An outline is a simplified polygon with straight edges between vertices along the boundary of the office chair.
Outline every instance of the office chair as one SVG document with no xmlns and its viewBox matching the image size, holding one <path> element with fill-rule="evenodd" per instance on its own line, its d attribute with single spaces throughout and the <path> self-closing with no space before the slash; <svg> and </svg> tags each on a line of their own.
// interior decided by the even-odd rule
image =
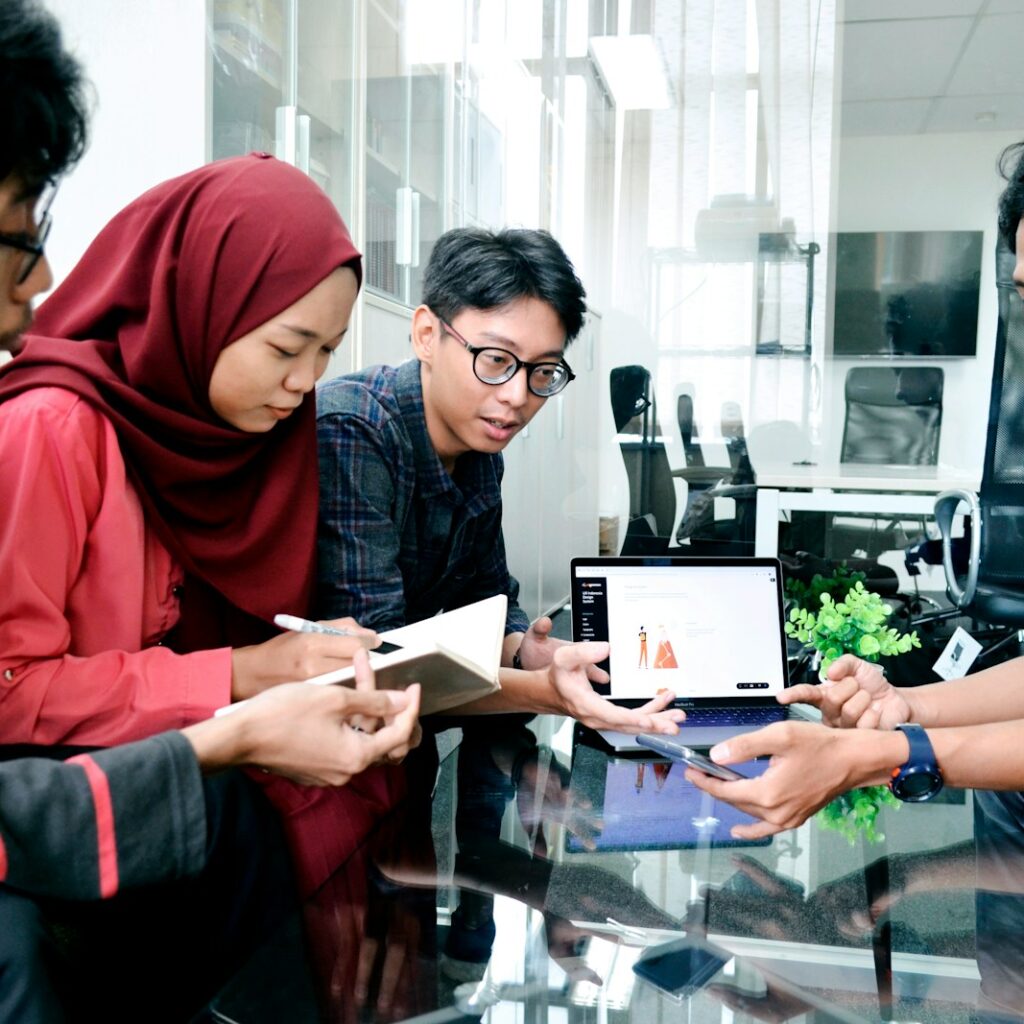
<svg viewBox="0 0 1024 1024">
<path fill-rule="evenodd" d="M 682 542 L 690 533 L 694 514 L 702 502 L 701 495 L 709 490 L 732 482 L 735 467 L 731 465 L 707 465 L 700 439 L 694 409 L 694 386 L 690 383 L 683 383 L 676 388 L 676 402 L 677 420 L 686 463 L 685 467 L 672 470 L 673 477 L 686 483 L 687 489 L 685 506 L 681 515 L 676 536 L 677 542 Z M 691 524 L 684 528 L 683 523 Z"/>
<path fill-rule="evenodd" d="M 614 367 L 610 372 L 610 394 L 615 426 L 629 484 L 630 503 L 627 527 L 620 554 L 639 555 L 664 554 L 670 543 L 676 510 L 675 486 L 664 442 L 657 438 L 657 411 L 649 370 L 639 365 Z"/>
<path fill-rule="evenodd" d="M 942 540 L 942 555 L 948 595 L 955 608 L 947 612 L 923 618 L 928 621 L 963 615 L 995 627 L 1004 627 L 1002 636 L 980 654 L 978 660 L 1015 641 L 1019 644 L 1024 626 L 1024 305 L 1016 294 L 1012 278 L 1016 258 L 1001 242 L 996 251 L 996 279 L 998 298 L 998 324 L 986 446 L 980 490 L 977 495 L 960 489 L 944 492 L 936 499 L 935 516 Z M 953 521 L 961 501 L 968 506 L 969 558 L 965 580 L 956 558 L 956 541 L 952 536 Z"/>
<path fill-rule="evenodd" d="M 743 461 L 747 459 L 747 447 L 741 409 L 737 402 L 728 400 L 722 403 L 720 423 L 721 434 L 725 441 L 731 465 L 734 471 L 739 469 Z"/>
<path fill-rule="evenodd" d="M 942 417 L 944 371 L 938 367 L 908 367 L 855 367 L 848 371 L 845 384 L 846 409 L 840 459 L 843 464 L 878 465 L 937 465 Z M 852 515 L 843 516 L 844 527 L 830 526 L 830 544 L 841 549 L 862 550 L 870 558 L 889 550 L 909 550 L 926 532 L 923 518 L 916 523 L 916 533 L 907 534 L 903 519 L 881 524 L 877 518 Z M 858 520 L 870 519 L 871 527 L 857 526 Z"/>
<path fill-rule="evenodd" d="M 692 391 L 692 385 L 683 385 L 677 396 L 677 419 L 687 467 L 705 467 L 705 462 L 703 452 L 699 443 L 697 426 L 694 413 L 694 399 Z"/>
<path fill-rule="evenodd" d="M 841 463 L 899 465 L 937 465 L 942 414 L 943 370 L 937 367 L 855 367 L 848 371 L 845 384 L 846 411 L 841 451 Z"/>
</svg>

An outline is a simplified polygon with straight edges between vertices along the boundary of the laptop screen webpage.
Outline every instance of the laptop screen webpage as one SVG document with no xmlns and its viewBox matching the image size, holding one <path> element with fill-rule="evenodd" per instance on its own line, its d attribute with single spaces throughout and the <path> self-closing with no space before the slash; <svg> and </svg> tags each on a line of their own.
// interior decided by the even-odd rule
<svg viewBox="0 0 1024 1024">
<path fill-rule="evenodd" d="M 607 695 L 616 700 L 647 700 L 663 689 L 671 689 L 679 699 L 766 698 L 781 692 L 786 683 L 785 654 L 781 617 L 781 588 L 778 565 L 772 560 L 610 559 L 577 559 L 572 562 L 572 605 L 574 640 L 609 640 L 611 657 L 606 667 L 612 680 Z"/>
</svg>

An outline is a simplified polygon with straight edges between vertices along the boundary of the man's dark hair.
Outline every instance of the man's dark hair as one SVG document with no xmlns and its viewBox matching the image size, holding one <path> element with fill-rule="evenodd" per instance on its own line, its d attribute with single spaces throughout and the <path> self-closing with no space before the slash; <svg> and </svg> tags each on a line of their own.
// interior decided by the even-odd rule
<svg viewBox="0 0 1024 1024">
<path fill-rule="evenodd" d="M 585 291 L 561 245 L 547 231 L 526 229 L 507 229 L 497 233 L 479 229 L 462 228 L 445 232 L 435 244 L 425 271 L 423 301 L 439 317 L 449 322 L 465 309 L 493 310 L 526 298 L 535 298 L 553 307 L 565 331 L 567 345 L 580 333 L 585 313 Z"/>
<path fill-rule="evenodd" d="M 1008 184 L 1000 196 L 998 204 L 998 228 L 1000 236 L 1012 253 L 1016 248 L 1016 235 L 1019 223 L 1024 215 L 1024 141 L 1009 145 L 1001 154 L 998 163 L 999 171 Z"/>
<path fill-rule="evenodd" d="M 13 177 L 31 194 L 40 190 L 74 164 L 84 152 L 87 136 L 87 112 L 82 71 L 77 61 L 64 50 L 60 29 L 54 17 L 35 0 L 0 0 L 0 182 Z"/>
</svg>

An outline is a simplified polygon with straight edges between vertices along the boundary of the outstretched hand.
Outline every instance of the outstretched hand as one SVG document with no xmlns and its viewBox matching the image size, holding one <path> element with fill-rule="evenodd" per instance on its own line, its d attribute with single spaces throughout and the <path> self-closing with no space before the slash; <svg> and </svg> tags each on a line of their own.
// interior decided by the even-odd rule
<svg viewBox="0 0 1024 1024">
<path fill-rule="evenodd" d="M 802 684 L 788 688 L 778 696 L 782 704 L 803 703 L 813 704 L 821 709 L 823 721 L 831 727 L 869 729 L 893 729 L 898 725 L 913 720 L 913 711 L 905 693 L 888 682 L 881 668 L 847 653 L 830 665 L 827 680 L 817 685 Z"/>
<path fill-rule="evenodd" d="M 867 743 L 877 742 L 876 738 L 862 733 L 840 732 L 822 725 L 806 722 L 782 722 L 731 738 L 711 749 L 711 760 L 724 764 L 740 763 L 771 754 L 770 766 L 759 777 L 737 781 L 721 781 L 689 767 L 685 777 L 698 788 L 760 820 L 753 823 L 733 826 L 733 837 L 748 839 L 762 838 L 798 826 L 838 794 L 869 783 L 862 763 Z M 892 763 L 901 763 L 894 756 Z"/>
<path fill-rule="evenodd" d="M 674 697 L 673 693 L 666 691 L 640 707 L 633 709 L 614 704 L 593 690 L 588 675 L 598 682 L 608 682 L 608 675 L 597 667 L 598 663 L 608 657 L 609 646 L 608 642 L 587 642 L 565 645 L 557 650 L 548 672 L 549 681 L 554 692 L 558 712 L 572 717 L 591 729 L 608 729 L 631 733 L 651 732 L 675 735 L 678 731 L 677 723 L 685 719 L 685 713 L 677 709 L 667 709 Z"/>
</svg>

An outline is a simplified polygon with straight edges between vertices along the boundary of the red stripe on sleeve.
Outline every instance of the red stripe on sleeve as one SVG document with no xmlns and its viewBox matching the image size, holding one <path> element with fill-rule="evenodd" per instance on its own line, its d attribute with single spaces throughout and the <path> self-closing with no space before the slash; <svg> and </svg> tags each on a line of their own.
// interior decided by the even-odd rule
<svg viewBox="0 0 1024 1024">
<path fill-rule="evenodd" d="M 1 837 L 0 838 L 0 882 L 4 882 L 6 880 L 9 867 L 6 848 Z"/>
<path fill-rule="evenodd" d="M 93 797 L 96 819 L 98 865 L 100 894 L 101 898 L 107 898 L 117 893 L 119 884 L 117 851 L 112 801 L 108 779 L 98 764 L 88 755 L 80 755 L 69 759 L 68 763 L 75 763 L 83 768 Z"/>
</svg>

